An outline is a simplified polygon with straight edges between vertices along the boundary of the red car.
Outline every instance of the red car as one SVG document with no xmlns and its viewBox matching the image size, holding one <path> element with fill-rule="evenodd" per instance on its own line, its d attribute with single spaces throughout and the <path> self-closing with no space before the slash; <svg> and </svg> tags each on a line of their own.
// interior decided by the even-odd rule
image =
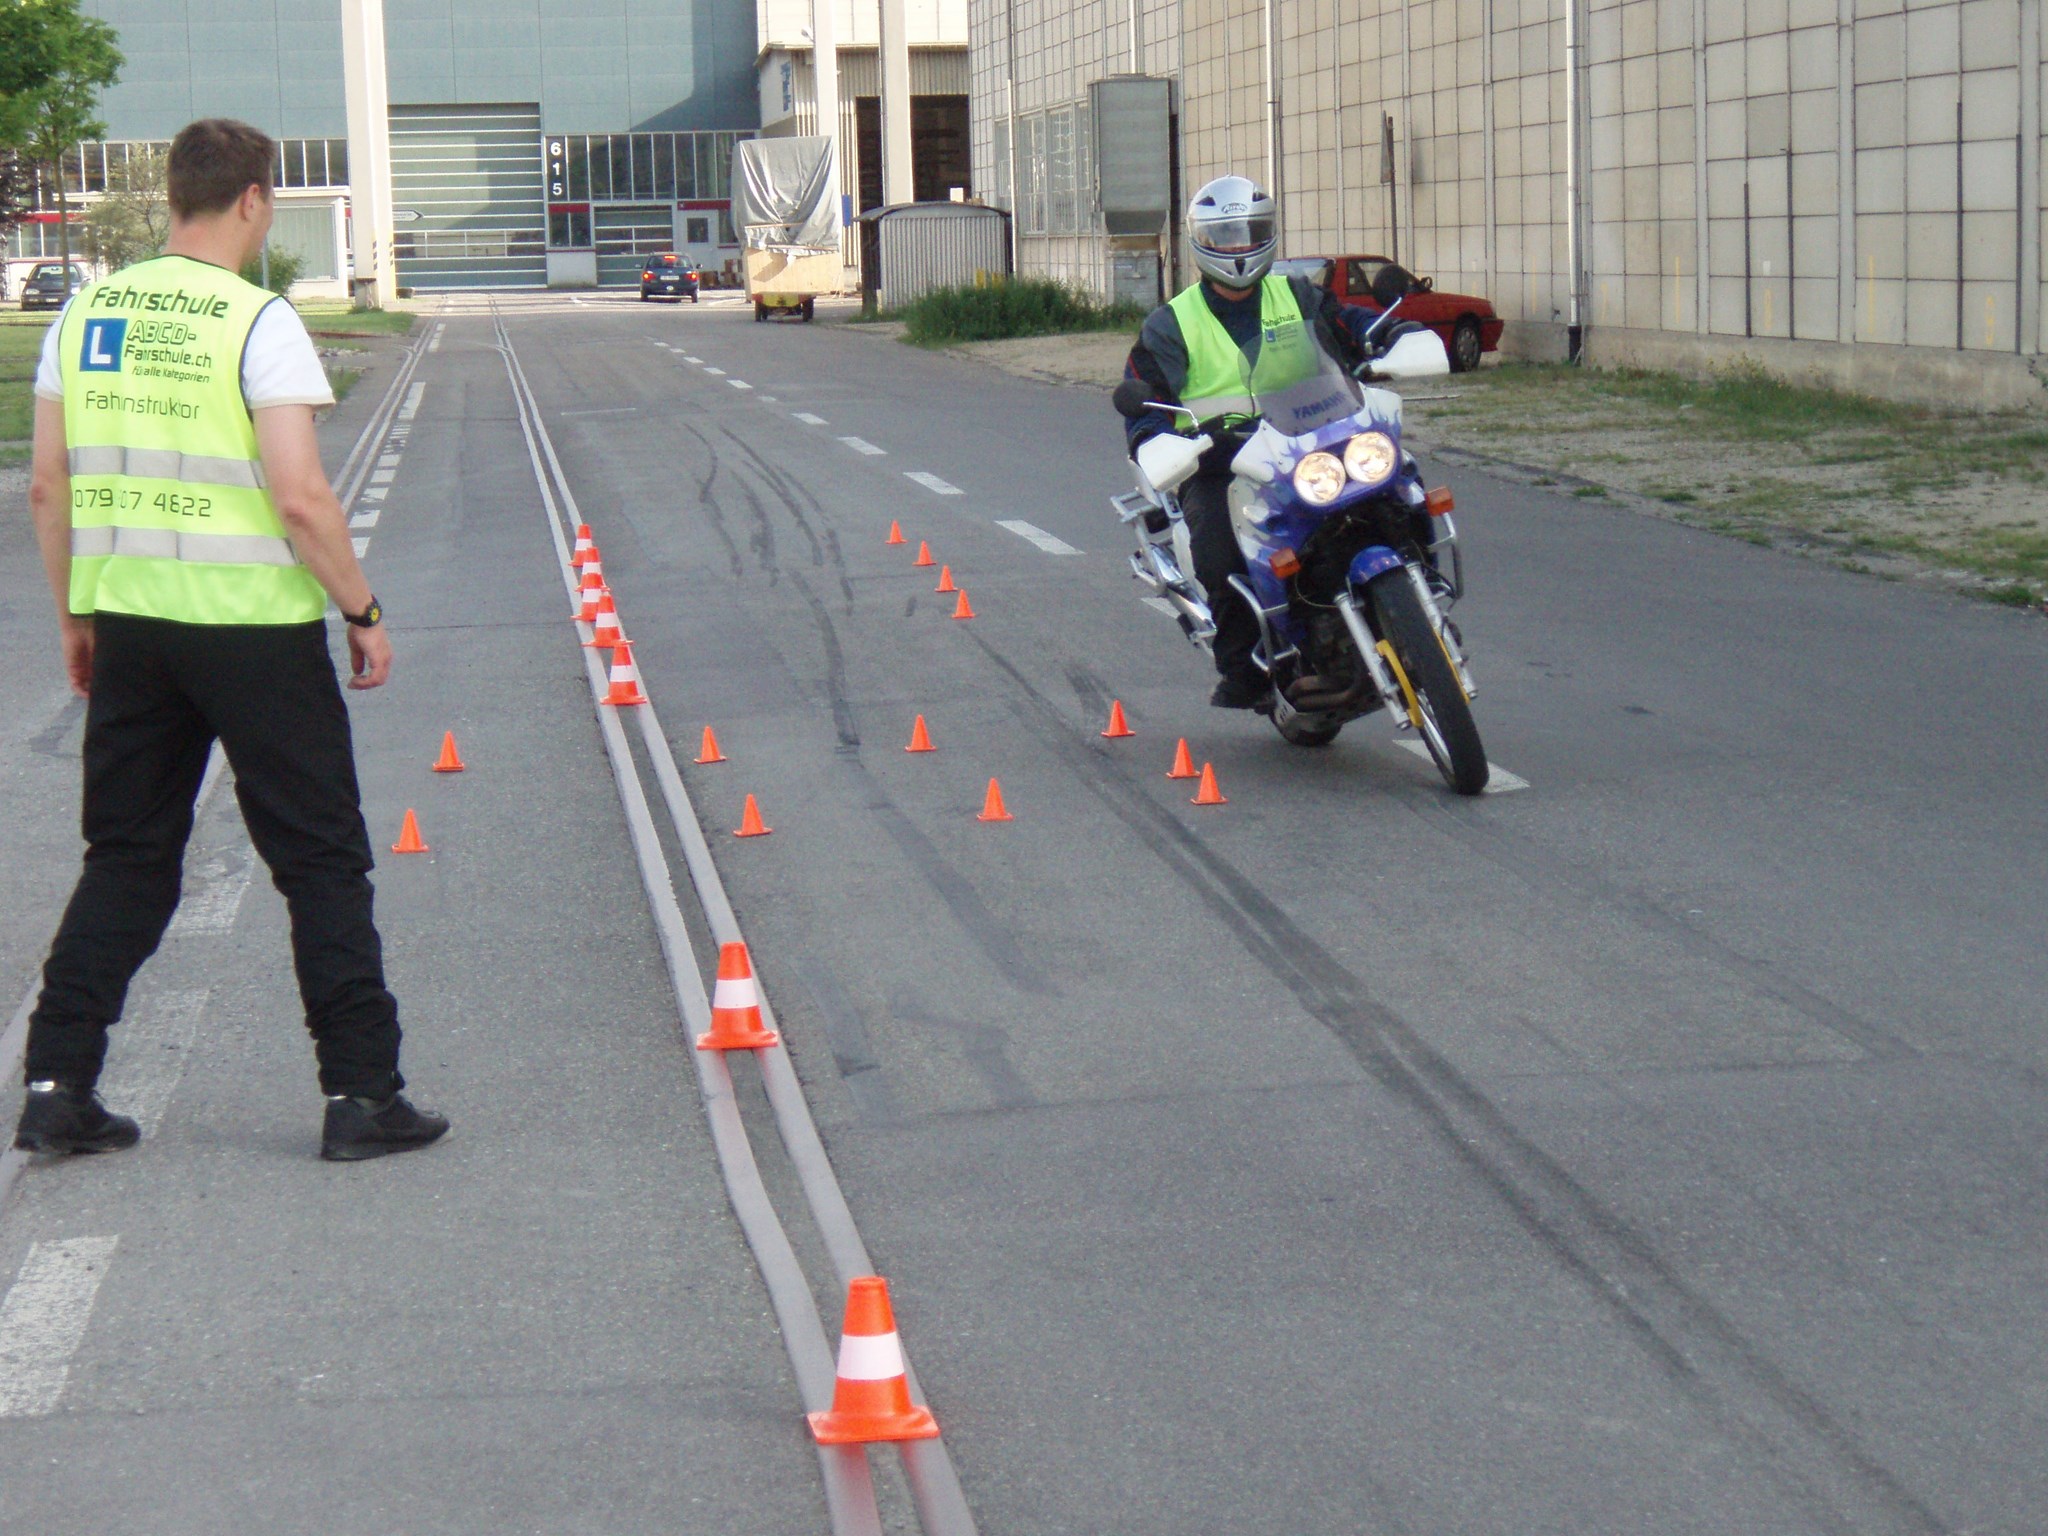
<svg viewBox="0 0 2048 1536">
<path fill-rule="evenodd" d="M 1469 371 L 1478 367 L 1483 353 L 1496 350 L 1505 325 L 1485 298 L 1436 291 L 1432 278 L 1417 278 L 1386 257 L 1365 256 L 1288 258 L 1276 262 L 1273 270 L 1286 275 L 1305 277 L 1331 290 L 1345 302 L 1377 310 L 1396 297 L 1402 298 L 1401 318 L 1419 321 L 1433 329 L 1444 343 L 1453 371 Z"/>
</svg>

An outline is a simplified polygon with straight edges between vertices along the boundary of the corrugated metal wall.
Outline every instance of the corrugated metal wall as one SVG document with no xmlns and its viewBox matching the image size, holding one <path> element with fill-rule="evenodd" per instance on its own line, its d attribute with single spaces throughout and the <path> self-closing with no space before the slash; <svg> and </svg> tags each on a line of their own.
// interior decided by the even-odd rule
<svg viewBox="0 0 2048 1536">
<path fill-rule="evenodd" d="M 879 219 L 881 306 L 891 311 L 937 288 L 975 283 L 980 274 L 1000 275 L 1008 270 L 1007 219 L 997 210 L 961 204 L 957 205 L 920 205 L 894 211 Z"/>
<path fill-rule="evenodd" d="M 396 106 L 390 108 L 393 204 L 399 219 L 394 241 L 400 284 L 419 289 L 540 287 L 546 284 L 544 183 L 539 110 L 535 103 L 474 106 Z"/>
</svg>

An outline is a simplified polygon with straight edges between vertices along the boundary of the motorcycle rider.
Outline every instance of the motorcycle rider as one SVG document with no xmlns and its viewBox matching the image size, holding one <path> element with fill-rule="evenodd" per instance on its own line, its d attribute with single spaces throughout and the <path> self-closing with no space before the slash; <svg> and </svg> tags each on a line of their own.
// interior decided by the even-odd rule
<svg viewBox="0 0 2048 1536">
<path fill-rule="evenodd" d="M 1197 577 L 1207 595 L 1216 629 L 1211 649 L 1220 678 L 1209 702 L 1219 708 L 1254 709 L 1269 697 L 1269 683 L 1251 657 L 1260 633 L 1256 617 L 1227 582 L 1246 568 L 1227 509 L 1231 459 L 1244 441 L 1241 430 L 1255 422 L 1252 396 L 1277 392 L 1315 376 L 1328 356 L 1348 370 L 1364 359 L 1374 312 L 1346 304 L 1308 278 L 1271 275 L 1278 244 L 1274 202 L 1249 178 L 1226 174 L 1201 186 L 1187 209 L 1186 232 L 1201 279 L 1149 314 L 1127 361 L 1125 378 L 1144 380 L 1154 400 L 1187 406 L 1201 424 L 1158 410 L 1127 422 L 1127 447 L 1132 452 L 1157 433 L 1209 431 L 1217 440 L 1179 492 Z"/>
</svg>

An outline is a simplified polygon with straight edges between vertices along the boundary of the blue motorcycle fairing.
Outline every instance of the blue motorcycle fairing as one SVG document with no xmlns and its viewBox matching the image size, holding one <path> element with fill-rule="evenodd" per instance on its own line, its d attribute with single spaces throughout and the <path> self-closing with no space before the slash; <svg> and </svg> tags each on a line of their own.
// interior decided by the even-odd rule
<svg viewBox="0 0 2048 1536">
<path fill-rule="evenodd" d="M 1385 546 L 1374 545 L 1361 550 L 1354 558 L 1349 568 L 1348 579 L 1355 586 L 1359 586 L 1388 571 L 1400 569 L 1405 563 L 1400 555 Z"/>
</svg>

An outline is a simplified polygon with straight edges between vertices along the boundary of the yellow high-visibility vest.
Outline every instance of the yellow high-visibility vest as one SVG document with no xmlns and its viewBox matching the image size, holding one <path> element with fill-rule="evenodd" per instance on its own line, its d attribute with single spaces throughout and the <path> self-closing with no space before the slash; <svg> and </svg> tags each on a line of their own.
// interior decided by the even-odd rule
<svg viewBox="0 0 2048 1536">
<path fill-rule="evenodd" d="M 1169 302 L 1179 322 L 1188 361 L 1188 377 L 1181 392 L 1182 402 L 1199 422 L 1215 418 L 1240 419 L 1256 414 L 1253 396 L 1281 392 L 1318 375 L 1323 355 L 1286 277 L 1270 273 L 1260 284 L 1260 344 L 1255 362 L 1248 359 L 1210 308 L 1200 282 L 1184 290 Z"/>
</svg>

